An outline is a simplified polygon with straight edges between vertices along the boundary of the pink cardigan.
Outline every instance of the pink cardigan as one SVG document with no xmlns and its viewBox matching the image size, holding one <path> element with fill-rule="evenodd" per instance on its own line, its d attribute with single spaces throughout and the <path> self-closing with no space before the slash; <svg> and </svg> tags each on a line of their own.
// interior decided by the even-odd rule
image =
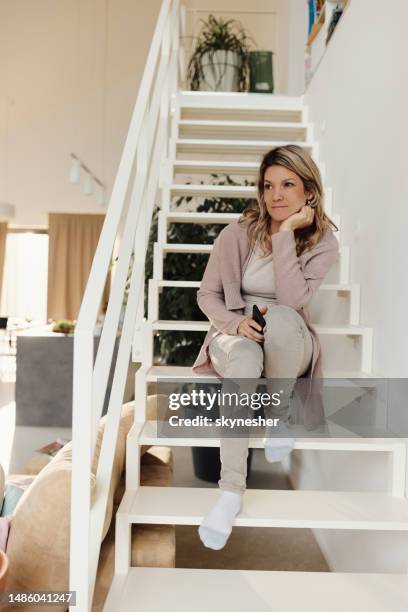
<svg viewBox="0 0 408 612">
<path fill-rule="evenodd" d="M 193 371 L 218 376 L 212 364 L 208 349 L 209 342 L 217 335 L 221 333 L 236 335 L 239 324 L 247 316 L 243 314 L 245 305 L 241 293 L 241 280 L 251 253 L 247 232 L 247 224 L 234 221 L 224 228 L 216 238 L 197 296 L 198 304 L 211 323 L 199 353 L 192 367 Z M 317 333 L 311 324 L 307 306 L 329 270 L 338 258 L 338 242 L 330 228 L 322 238 L 311 250 L 305 251 L 298 257 L 296 251 L 294 232 L 290 230 L 272 234 L 272 245 L 277 303 L 293 307 L 303 318 L 312 336 L 313 349 L 311 365 L 302 378 L 317 379 L 322 378 L 322 364 L 321 347 Z M 305 420 L 316 424 L 317 412 L 322 416 L 321 387 L 316 380 L 317 385 L 313 391 L 311 385 L 295 385 L 295 389 L 308 409 L 309 416 L 314 418 Z M 312 406 L 312 395 L 316 400 Z"/>
</svg>

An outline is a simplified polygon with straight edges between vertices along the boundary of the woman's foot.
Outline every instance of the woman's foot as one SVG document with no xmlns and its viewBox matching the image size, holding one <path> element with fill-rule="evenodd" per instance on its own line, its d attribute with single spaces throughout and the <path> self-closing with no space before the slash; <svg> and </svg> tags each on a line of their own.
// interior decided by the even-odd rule
<svg viewBox="0 0 408 612">
<path fill-rule="evenodd" d="M 284 422 L 279 421 L 276 427 L 267 427 L 266 432 L 266 436 L 264 440 L 265 458 L 269 463 L 278 462 L 288 455 L 293 449 L 294 443 L 294 438 L 290 431 Z"/>
<path fill-rule="evenodd" d="M 230 491 L 221 491 L 218 500 L 214 506 L 204 518 L 198 530 L 201 541 L 207 547 L 215 550 L 219 550 L 223 548 L 232 530 L 232 526 L 236 516 L 241 511 L 242 494 Z"/>
</svg>

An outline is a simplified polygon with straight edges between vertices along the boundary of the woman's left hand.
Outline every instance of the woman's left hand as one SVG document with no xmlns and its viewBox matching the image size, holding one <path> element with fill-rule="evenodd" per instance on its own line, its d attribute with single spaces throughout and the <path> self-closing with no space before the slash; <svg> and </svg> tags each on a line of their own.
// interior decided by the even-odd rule
<svg viewBox="0 0 408 612">
<path fill-rule="evenodd" d="M 314 218 L 314 209 L 307 205 L 304 205 L 299 212 L 295 213 L 283 221 L 279 227 L 279 231 L 292 230 L 298 229 L 309 226 L 313 222 Z"/>
</svg>

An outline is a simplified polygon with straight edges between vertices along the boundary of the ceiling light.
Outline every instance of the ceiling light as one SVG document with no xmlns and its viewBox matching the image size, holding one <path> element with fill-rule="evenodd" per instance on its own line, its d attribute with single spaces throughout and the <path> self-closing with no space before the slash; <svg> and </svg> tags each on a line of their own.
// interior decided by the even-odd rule
<svg viewBox="0 0 408 612">
<path fill-rule="evenodd" d="M 105 192 L 103 187 L 101 187 L 99 188 L 98 199 L 98 203 L 101 207 L 105 206 Z"/>
<path fill-rule="evenodd" d="M 84 187 L 83 191 L 86 196 L 91 195 L 93 192 L 93 178 L 91 175 L 87 174 L 86 179 L 85 177 Z"/>
<path fill-rule="evenodd" d="M 81 164 L 79 160 L 73 157 L 70 172 L 70 182 L 74 184 L 78 184 L 80 181 L 80 176 Z"/>
</svg>

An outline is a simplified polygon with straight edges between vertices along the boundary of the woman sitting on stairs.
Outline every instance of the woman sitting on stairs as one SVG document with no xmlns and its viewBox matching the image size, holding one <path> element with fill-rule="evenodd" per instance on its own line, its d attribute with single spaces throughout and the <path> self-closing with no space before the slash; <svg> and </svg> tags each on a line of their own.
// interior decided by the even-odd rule
<svg viewBox="0 0 408 612">
<path fill-rule="evenodd" d="M 280 391 L 283 378 L 286 384 L 281 404 L 273 413 L 278 419 L 277 427 L 267 430 L 264 443 L 266 459 L 270 462 L 279 461 L 293 448 L 293 438 L 285 424 L 288 420 L 288 398 L 298 377 L 322 377 L 321 349 L 318 337 L 310 322 L 307 305 L 338 256 L 338 242 L 331 229 L 338 229 L 324 212 L 322 181 L 318 167 L 307 152 L 297 145 L 279 146 L 265 154 L 259 169 L 258 182 L 258 205 L 245 210 L 241 217 L 224 228 L 215 241 L 197 296 L 199 307 L 212 323 L 193 367 L 195 372 L 216 374 L 224 378 L 224 386 L 235 379 L 241 382 L 266 377 L 269 385 L 275 379 L 279 379 Z M 221 436 L 221 476 L 219 482 L 220 494 L 215 505 L 205 517 L 199 528 L 199 536 L 205 546 L 217 550 L 223 548 L 230 534 L 236 516 L 241 510 L 247 475 L 248 437 L 241 429 L 241 436 Z M 253 304 L 257 304 L 266 322 L 264 330 L 252 317 Z"/>
</svg>

